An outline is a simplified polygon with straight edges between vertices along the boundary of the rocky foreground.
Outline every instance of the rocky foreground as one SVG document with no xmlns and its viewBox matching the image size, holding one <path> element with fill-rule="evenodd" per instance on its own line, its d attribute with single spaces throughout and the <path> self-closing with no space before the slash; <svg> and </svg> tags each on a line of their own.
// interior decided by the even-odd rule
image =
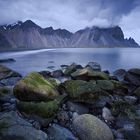
<svg viewBox="0 0 140 140">
<path fill-rule="evenodd" d="M 87 66 L 83 67 L 74 63 L 69 66 L 65 65 L 61 65 L 62 69 L 51 72 L 47 71 L 37 72 L 33 72 L 22 78 L 20 74 L 4 66 L 0 65 L 0 140 L 133 140 L 140 140 L 140 69 L 133 68 L 127 71 L 123 69 L 116 70 L 112 75 L 107 71 L 102 71 L 100 64 L 91 61 Z"/>
</svg>

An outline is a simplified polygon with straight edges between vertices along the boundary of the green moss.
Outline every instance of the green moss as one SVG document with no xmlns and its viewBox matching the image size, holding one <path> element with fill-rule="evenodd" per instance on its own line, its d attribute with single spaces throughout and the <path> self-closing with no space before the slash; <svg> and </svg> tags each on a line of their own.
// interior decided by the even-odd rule
<svg viewBox="0 0 140 140">
<path fill-rule="evenodd" d="M 58 92 L 56 89 L 54 82 L 53 83 L 53 84 L 47 80 L 42 77 L 44 76 L 42 76 L 38 73 L 36 72 L 32 72 L 34 73 L 31 73 L 19 81 L 15 86 L 13 92 L 14 90 L 14 94 L 19 100 L 26 101 L 38 100 L 42 101 L 50 99 L 53 99 L 60 94 Z"/>
<path fill-rule="evenodd" d="M 113 90 L 114 89 L 114 85 L 111 81 L 107 80 L 97 80 L 97 84 L 101 89 L 106 90 Z"/>
<path fill-rule="evenodd" d="M 75 71 L 77 70 L 77 64 L 74 63 L 72 64 L 66 68 L 66 70 L 64 72 L 65 75 L 69 75 Z"/>
<path fill-rule="evenodd" d="M 107 74 L 103 72 L 95 71 L 91 68 L 89 67 L 86 68 L 78 70 L 70 75 L 75 78 L 77 77 L 81 77 L 83 76 L 87 78 L 88 78 L 88 77 L 93 79 L 96 80 L 108 80 L 109 78 Z"/>
<path fill-rule="evenodd" d="M 49 78 L 47 79 L 54 87 L 58 87 L 59 83 L 58 85 L 59 80 L 57 83 L 57 80 L 53 78 Z"/>
<path fill-rule="evenodd" d="M 19 102 L 17 105 L 18 109 L 22 112 L 24 112 L 30 115 L 35 115 L 45 118 L 50 118 L 54 116 L 55 116 L 55 115 L 57 112 L 59 108 L 60 103 L 61 103 L 65 96 L 60 96 L 58 97 L 52 101 L 46 102 Z"/>
<path fill-rule="evenodd" d="M 31 73 L 26 77 L 22 79 L 24 83 L 25 82 L 27 84 L 32 85 L 36 87 L 38 87 L 40 85 L 48 85 L 48 87 L 53 88 L 55 87 L 51 84 L 49 83 L 51 82 L 49 82 L 43 78 L 43 76 L 36 72 L 33 72 Z"/>
<path fill-rule="evenodd" d="M 55 115 L 58 109 L 59 108 L 58 103 L 57 101 L 49 101 L 51 102 L 46 102 L 48 103 L 44 102 L 37 103 L 31 102 L 19 102 L 17 106 L 18 106 L 19 110 L 26 113 L 30 115 L 35 115 L 45 118 L 49 118 Z"/>
<path fill-rule="evenodd" d="M 138 116 L 136 112 L 136 110 L 135 106 L 132 105 L 127 102 L 123 101 L 115 101 L 112 105 L 112 111 L 114 115 L 122 116 L 126 116 L 130 118 L 131 119 L 135 120 Z"/>
<path fill-rule="evenodd" d="M 104 95 L 108 95 L 108 93 L 102 90 L 95 82 L 96 81 L 85 82 L 87 81 L 77 80 L 69 80 L 65 82 L 64 85 L 65 88 L 67 93 L 68 93 L 68 96 L 74 99 L 77 99 L 81 101 L 85 101 L 86 102 L 91 100 L 92 101 L 94 100 L 92 99 L 97 99 L 99 96 Z"/>
</svg>

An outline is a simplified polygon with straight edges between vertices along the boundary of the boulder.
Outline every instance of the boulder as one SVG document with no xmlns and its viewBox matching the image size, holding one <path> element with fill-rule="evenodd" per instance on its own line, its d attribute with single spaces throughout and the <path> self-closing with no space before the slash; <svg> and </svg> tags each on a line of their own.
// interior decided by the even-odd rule
<svg viewBox="0 0 140 140">
<path fill-rule="evenodd" d="M 134 75 L 140 76 L 140 69 L 136 68 L 131 68 L 133 69 L 128 70 L 128 72 Z"/>
<path fill-rule="evenodd" d="M 51 74 L 51 72 L 49 71 L 42 71 L 38 73 L 40 74 L 46 79 L 52 77 Z"/>
<path fill-rule="evenodd" d="M 54 71 L 53 71 L 51 75 L 53 76 L 51 77 L 58 78 L 60 77 L 64 75 L 63 74 L 62 70 L 56 70 Z"/>
<path fill-rule="evenodd" d="M 133 85 L 138 86 L 140 86 L 140 76 L 137 74 L 135 74 L 131 72 L 127 72 L 125 75 L 124 79 L 129 82 Z"/>
<path fill-rule="evenodd" d="M 82 66 L 80 65 L 76 65 L 78 64 L 74 63 L 72 64 L 65 69 L 64 74 L 68 76 L 70 76 L 70 74 L 74 72 L 78 69 L 82 69 Z"/>
<path fill-rule="evenodd" d="M 72 133 L 72 132 L 65 128 L 57 124 L 54 124 L 48 128 L 47 133 L 50 140 L 78 140 Z"/>
<path fill-rule="evenodd" d="M 17 106 L 19 110 L 19 111 L 23 112 L 29 115 L 38 116 L 44 118 L 50 118 L 56 115 L 57 112 L 59 108 L 59 106 L 64 97 L 62 96 L 52 101 L 44 102 L 19 102 L 18 101 Z"/>
<path fill-rule="evenodd" d="M 73 122 L 73 126 L 74 130 L 78 136 L 79 136 L 80 140 L 113 140 L 113 135 L 110 129 L 106 124 L 96 117 L 92 115 L 88 114 L 83 114 L 85 115 L 81 115 L 76 118 Z"/>
<path fill-rule="evenodd" d="M 32 124 L 29 123 L 20 117 L 17 112 L 11 111 L 12 112 L 0 113 L 0 128 L 1 126 L 0 131 L 0 140 L 12 140 L 10 139 L 17 140 L 37 140 L 35 139 L 42 140 L 46 140 L 48 139 L 47 134 L 46 135 L 43 131 L 35 129 L 32 125 Z"/>
<path fill-rule="evenodd" d="M 42 77 L 39 73 L 35 72 L 32 72 L 34 73 L 31 73 L 19 81 L 15 86 L 13 90 L 14 94 L 19 100 L 24 101 L 42 101 L 46 100 L 53 99 L 59 95 L 59 94 L 54 85 L 52 84 L 47 80 L 43 78 L 43 75 Z"/>
<path fill-rule="evenodd" d="M 71 74 L 71 75 L 74 79 L 83 80 L 108 80 L 109 78 L 107 74 L 103 72 L 95 71 L 91 68 L 89 67 L 82 69 L 76 71 Z"/>
<path fill-rule="evenodd" d="M 96 71 L 101 71 L 101 67 L 99 63 L 95 62 L 89 62 L 86 67 L 89 67 Z"/>
<path fill-rule="evenodd" d="M 77 80 L 69 80 L 65 82 L 64 85 L 66 92 L 70 98 L 74 99 L 78 101 L 85 102 L 90 102 L 90 101 L 92 102 L 100 96 L 103 95 L 108 95 L 108 93 L 100 88 L 96 83 L 95 81 L 85 82 L 87 81 Z"/>
<path fill-rule="evenodd" d="M 115 76 L 121 81 L 125 80 L 124 79 L 125 73 L 126 75 L 126 70 L 122 69 L 119 69 L 113 72 L 114 77 Z"/>
<path fill-rule="evenodd" d="M 102 89 L 108 91 L 112 91 L 114 89 L 114 85 L 111 81 L 107 80 L 97 80 L 97 85 Z"/>
<path fill-rule="evenodd" d="M 114 84 L 114 95 L 127 95 L 128 94 L 128 90 L 127 86 L 123 83 L 119 81 L 113 80 L 110 81 Z"/>
</svg>

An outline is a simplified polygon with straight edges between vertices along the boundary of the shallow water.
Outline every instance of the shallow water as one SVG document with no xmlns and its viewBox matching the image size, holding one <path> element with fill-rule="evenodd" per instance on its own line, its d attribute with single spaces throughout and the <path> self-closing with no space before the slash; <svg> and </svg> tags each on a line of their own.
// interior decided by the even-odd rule
<svg viewBox="0 0 140 140">
<path fill-rule="evenodd" d="M 101 64 L 103 70 L 108 70 L 112 72 L 117 69 L 121 68 L 128 69 L 133 67 L 137 67 L 140 68 L 140 49 L 138 48 L 67 48 L 65 49 L 52 49 L 36 50 L 32 51 L 12 52 L 1 52 L 0 55 L 0 59 L 10 58 L 14 58 L 17 62 L 7 63 L 2 63 L 7 66 L 8 66 L 13 69 L 24 75 L 32 71 L 51 70 L 57 69 L 60 68 L 60 65 L 65 64 L 70 64 L 74 62 L 75 62 L 84 66 L 85 65 L 89 62 L 91 61 L 95 61 Z"/>
</svg>

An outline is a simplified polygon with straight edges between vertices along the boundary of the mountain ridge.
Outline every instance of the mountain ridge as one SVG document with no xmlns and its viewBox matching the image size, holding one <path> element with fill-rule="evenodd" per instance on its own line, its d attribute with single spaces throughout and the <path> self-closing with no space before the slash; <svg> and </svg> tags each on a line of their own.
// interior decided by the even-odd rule
<svg viewBox="0 0 140 140">
<path fill-rule="evenodd" d="M 33 49 L 54 48 L 65 48 L 69 47 L 76 48 L 86 47 L 84 48 L 95 47 L 139 47 L 139 46 L 135 41 L 134 39 L 130 37 L 129 39 L 124 38 L 124 35 L 122 29 L 118 26 L 110 27 L 106 28 L 96 27 L 98 26 L 89 27 L 76 31 L 78 32 L 72 33 L 65 29 L 53 29 L 53 27 L 42 28 L 31 20 L 24 21 L 26 22 L 19 21 L 15 24 L 3 25 L 0 26 L 0 49 L 22 49 L 20 48 L 27 49 Z"/>
</svg>

